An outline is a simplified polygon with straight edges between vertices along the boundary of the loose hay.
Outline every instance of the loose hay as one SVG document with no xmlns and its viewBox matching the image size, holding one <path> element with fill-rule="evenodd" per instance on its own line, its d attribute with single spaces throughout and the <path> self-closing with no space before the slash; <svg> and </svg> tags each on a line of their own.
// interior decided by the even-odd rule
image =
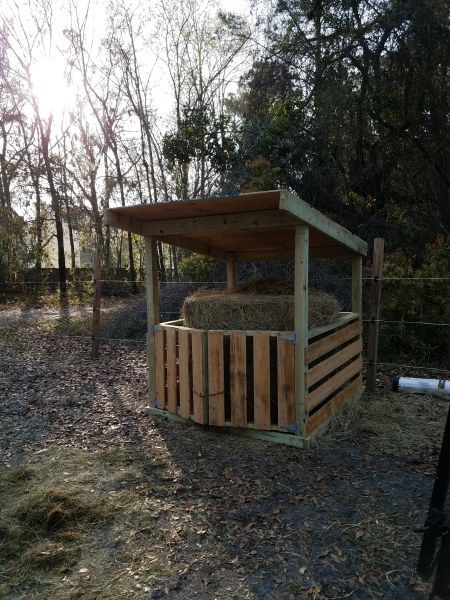
<svg viewBox="0 0 450 600">
<path fill-rule="evenodd" d="M 238 287 L 238 291 L 234 293 L 226 290 L 202 289 L 195 292 L 185 299 L 182 309 L 182 316 L 186 326 L 198 329 L 249 330 L 259 330 L 290 331 L 294 329 L 294 306 L 293 283 L 275 278 L 268 278 L 260 280 L 252 280 Z M 337 320 L 340 310 L 339 302 L 330 294 L 310 288 L 308 295 L 309 302 L 308 315 L 310 329 L 330 324 Z"/>
</svg>

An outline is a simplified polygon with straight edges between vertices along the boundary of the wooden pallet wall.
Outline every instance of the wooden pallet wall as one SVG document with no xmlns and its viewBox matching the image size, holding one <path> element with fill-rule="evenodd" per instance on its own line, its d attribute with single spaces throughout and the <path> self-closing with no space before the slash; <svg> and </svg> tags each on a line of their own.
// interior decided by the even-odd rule
<svg viewBox="0 0 450 600">
<path fill-rule="evenodd" d="M 286 431 L 295 424 L 294 336 L 290 332 L 202 331 L 171 324 L 160 324 L 155 334 L 156 376 L 156 406 L 201 424 L 250 428 L 266 431 Z M 355 319 L 338 325 L 311 338 L 305 354 L 307 394 L 304 436 L 308 436 L 324 425 L 345 401 L 355 396 L 362 388 L 362 357 L 361 320 Z"/>
<path fill-rule="evenodd" d="M 292 425 L 295 419 L 294 396 L 294 341 L 272 332 L 252 332 L 238 331 L 232 332 L 212 331 L 208 332 L 173 326 L 160 325 L 155 333 L 156 375 L 156 406 L 199 423 L 220 426 L 247 427 L 265 430 L 283 430 L 283 425 Z M 276 398 L 270 393 L 276 386 Z M 271 364 L 275 357 L 276 365 Z M 226 354 L 229 362 L 226 366 Z"/>
<path fill-rule="evenodd" d="M 309 344 L 307 348 L 305 360 L 308 367 L 306 378 L 308 390 L 306 405 L 307 412 L 306 433 L 310 434 L 327 422 L 335 411 L 347 400 L 355 396 L 362 388 L 362 379 L 361 375 L 362 367 L 362 321 L 358 319 Z"/>
</svg>

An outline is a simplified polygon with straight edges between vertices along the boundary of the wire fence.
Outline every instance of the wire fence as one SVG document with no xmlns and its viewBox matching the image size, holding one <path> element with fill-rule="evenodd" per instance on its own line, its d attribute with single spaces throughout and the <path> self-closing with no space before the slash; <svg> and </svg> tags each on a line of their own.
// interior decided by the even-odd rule
<svg viewBox="0 0 450 600">
<path fill-rule="evenodd" d="M 115 326 L 109 329 L 107 324 L 101 329 L 105 335 L 96 338 L 90 335 L 57 332 L 48 335 L 60 335 L 68 338 L 90 340 L 96 339 L 102 342 L 123 342 L 140 346 L 145 345 L 146 323 L 146 307 L 144 299 L 125 294 L 130 305 L 119 309 Z M 226 285 L 226 281 L 160 281 L 161 307 L 161 320 L 169 320 L 179 316 L 182 303 L 185 297 L 195 289 L 207 286 L 222 287 Z M 316 271 L 310 279 L 311 284 L 318 284 L 337 296 L 344 309 L 348 309 L 351 277 L 341 272 L 332 277 L 328 271 L 322 274 Z M 382 317 L 378 319 L 363 318 L 363 323 L 377 323 L 383 327 L 393 326 L 436 329 L 444 333 L 450 326 L 448 322 L 420 319 L 395 319 Z M 62 286 L 89 287 L 87 296 L 91 293 L 92 279 L 80 279 L 66 282 L 37 280 L 0 282 L 0 287 L 12 290 L 16 288 L 32 286 L 56 289 Z M 139 286 L 144 292 L 145 280 L 141 279 L 134 280 L 111 278 L 99 279 L 108 296 L 114 296 L 114 292 L 120 287 Z M 425 282 L 445 285 L 450 281 L 450 277 L 383 277 L 382 282 L 398 282 L 415 284 Z M 417 369 L 431 372 L 450 373 L 446 365 L 442 368 L 407 364 L 382 360 L 376 363 L 381 367 L 391 367 Z M 363 277 L 364 284 L 374 282 L 374 277 Z M 367 294 L 365 294 L 363 314 L 367 312 Z M 442 333 L 438 342 L 442 344 Z M 364 362 L 370 365 L 370 360 Z M 35 335 L 44 335 L 40 332 Z"/>
</svg>

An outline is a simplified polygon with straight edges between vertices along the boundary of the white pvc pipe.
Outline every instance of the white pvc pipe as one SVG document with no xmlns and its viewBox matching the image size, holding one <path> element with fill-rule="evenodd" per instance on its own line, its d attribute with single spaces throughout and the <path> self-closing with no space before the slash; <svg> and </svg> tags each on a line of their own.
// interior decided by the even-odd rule
<svg viewBox="0 0 450 600">
<path fill-rule="evenodd" d="M 406 377 L 398 377 L 393 380 L 393 390 L 399 392 L 429 394 L 450 395 L 450 380 L 442 379 L 430 379 Z"/>
</svg>

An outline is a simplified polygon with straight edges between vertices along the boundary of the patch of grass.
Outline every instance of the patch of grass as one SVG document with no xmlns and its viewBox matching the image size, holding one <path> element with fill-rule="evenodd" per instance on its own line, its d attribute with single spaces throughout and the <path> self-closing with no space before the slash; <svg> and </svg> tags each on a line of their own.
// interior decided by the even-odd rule
<svg viewBox="0 0 450 600">
<path fill-rule="evenodd" d="M 27 494 L 25 498 L 15 509 L 13 516 L 19 523 L 38 535 L 64 537 L 71 534 L 77 527 L 100 522 L 104 515 L 99 504 L 91 502 L 87 502 L 79 497 L 62 489 L 52 489 L 44 490 L 40 489 L 36 492 Z"/>
<path fill-rule="evenodd" d="M 334 445 L 338 443 L 350 443 L 355 441 L 368 444 L 384 452 L 397 452 L 408 454 L 435 453 L 440 446 L 448 405 L 432 396 L 412 394 L 398 394 L 382 390 L 373 395 L 366 394 L 358 401 L 346 405 L 343 410 L 336 414 L 326 435 L 318 439 L 317 443 L 326 446 Z"/>
<path fill-rule="evenodd" d="M 144 585 L 155 585 L 171 574 L 165 559 L 167 548 L 158 556 L 153 553 L 154 542 L 160 534 L 157 524 L 149 512 L 148 500 L 160 483 L 158 471 L 163 465 L 155 465 L 157 469 L 148 469 L 152 458 L 133 451 L 116 449 L 94 454 L 71 449 L 54 447 L 43 455 L 32 457 L 30 463 L 16 469 L 0 468 L 0 597 L 54 598 L 133 598 L 139 581 Z M 145 529 L 145 535 L 137 533 Z"/>
</svg>

